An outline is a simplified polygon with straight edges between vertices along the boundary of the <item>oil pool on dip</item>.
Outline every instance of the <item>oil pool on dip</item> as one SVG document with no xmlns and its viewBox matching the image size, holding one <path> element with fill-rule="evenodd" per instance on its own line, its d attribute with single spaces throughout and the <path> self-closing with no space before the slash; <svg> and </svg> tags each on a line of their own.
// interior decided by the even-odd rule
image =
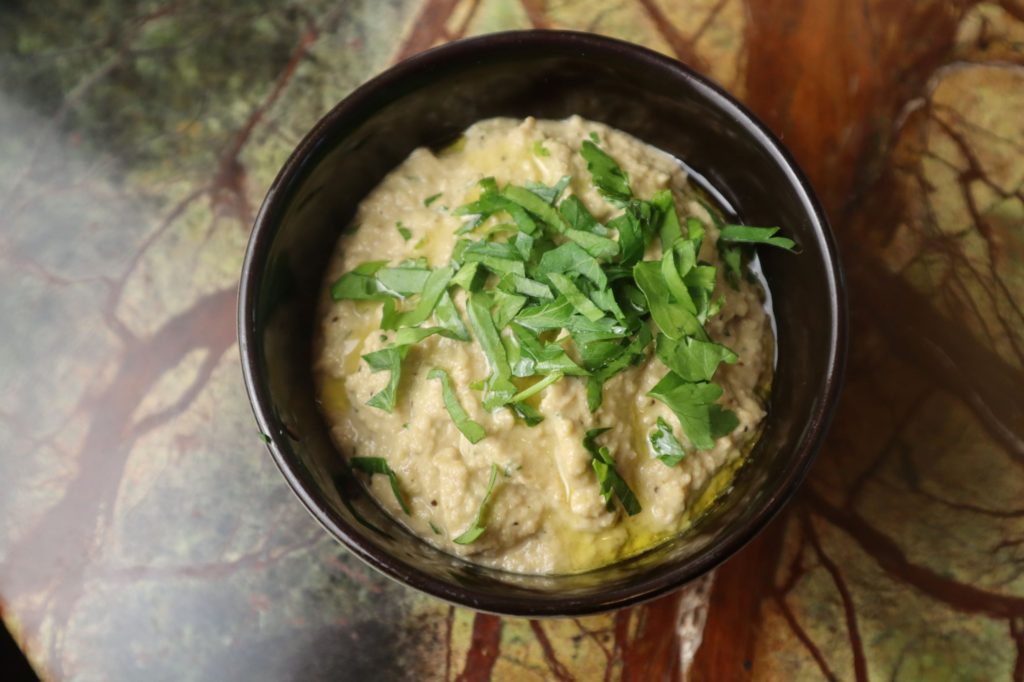
<svg viewBox="0 0 1024 682">
<path fill-rule="evenodd" d="M 417 149 L 366 197 L 340 238 L 326 274 L 315 336 L 315 372 L 320 404 L 339 450 L 382 507 L 429 543 L 474 562 L 518 573 L 555 574 L 589 570 L 643 551 L 681 532 L 725 490 L 759 434 L 771 382 L 774 340 L 763 287 L 748 268 L 755 245 L 794 249 L 777 228 L 727 225 L 673 157 L 621 131 L 574 116 L 564 121 L 498 118 L 477 122 L 446 150 Z"/>
</svg>

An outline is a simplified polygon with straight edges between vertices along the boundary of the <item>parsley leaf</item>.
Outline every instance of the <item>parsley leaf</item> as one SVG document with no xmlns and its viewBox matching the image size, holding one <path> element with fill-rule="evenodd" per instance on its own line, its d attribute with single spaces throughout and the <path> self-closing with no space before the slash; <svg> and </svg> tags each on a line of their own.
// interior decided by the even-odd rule
<svg viewBox="0 0 1024 682">
<path fill-rule="evenodd" d="M 553 299 L 554 297 L 549 287 L 542 283 L 535 280 L 512 273 L 502 278 L 496 286 L 500 289 L 512 293 L 516 293 L 528 297 L 540 299 Z"/>
<path fill-rule="evenodd" d="M 588 298 L 584 295 L 568 277 L 561 273 L 553 272 L 548 274 L 548 278 L 555 287 L 570 303 L 577 311 L 591 321 L 596 321 L 604 317 L 604 313 Z"/>
<path fill-rule="evenodd" d="M 562 328 L 567 325 L 574 311 L 572 304 L 563 296 L 560 296 L 553 301 L 525 308 L 520 312 L 515 321 L 520 325 L 536 332 Z"/>
<path fill-rule="evenodd" d="M 564 232 L 567 226 L 562 217 L 555 208 L 543 198 L 529 189 L 514 185 L 507 185 L 503 191 L 503 196 L 523 209 L 537 217 L 555 233 Z"/>
<path fill-rule="evenodd" d="M 646 355 L 645 351 L 652 339 L 652 334 L 645 323 L 636 336 L 622 352 L 612 359 L 588 378 L 587 391 L 588 408 L 595 413 L 600 407 L 603 401 L 603 386 L 606 381 L 615 375 L 643 359 Z"/>
<path fill-rule="evenodd" d="M 696 312 L 695 304 L 684 280 L 696 264 L 696 255 L 692 242 L 685 240 L 680 240 L 672 247 L 664 251 L 662 258 L 662 274 L 671 295 L 678 302 L 686 306 L 692 312 Z"/>
<path fill-rule="evenodd" d="M 738 419 L 734 413 L 721 407 L 716 401 L 722 396 L 723 390 L 718 384 L 702 382 L 698 383 L 687 382 L 676 374 L 670 372 L 647 393 L 667 405 L 679 419 L 684 433 L 693 445 L 700 450 L 707 450 L 713 447 L 716 439 L 728 434 L 738 425 Z"/>
<path fill-rule="evenodd" d="M 546 157 L 550 156 L 550 151 L 544 147 L 543 142 L 539 140 L 534 142 L 532 149 L 534 154 L 539 157 Z"/>
<path fill-rule="evenodd" d="M 434 315 L 440 327 L 447 331 L 450 335 L 450 337 L 461 341 L 470 341 L 471 337 L 449 293 L 445 291 L 439 300 L 434 310 Z"/>
<path fill-rule="evenodd" d="M 525 422 L 527 426 L 532 427 L 542 422 L 545 418 L 538 411 L 527 403 L 510 403 L 509 407 L 511 407 L 517 417 Z"/>
<path fill-rule="evenodd" d="M 773 236 L 779 231 L 780 227 L 756 227 L 730 224 L 722 227 L 719 234 L 719 239 L 726 242 L 756 244 L 765 244 L 791 251 L 795 250 L 795 242 L 789 238 Z"/>
<path fill-rule="evenodd" d="M 412 237 L 412 231 L 403 225 L 401 221 L 396 222 L 396 228 L 402 237 L 404 241 L 409 241 Z"/>
<path fill-rule="evenodd" d="M 344 274 L 331 285 L 330 293 L 333 301 L 348 300 L 368 300 L 381 301 L 394 297 L 394 293 L 383 287 L 374 275 L 386 265 L 388 261 L 369 261 L 359 265 L 349 272 Z"/>
<path fill-rule="evenodd" d="M 595 258 L 600 258 L 609 259 L 619 254 L 620 248 L 619 243 L 614 240 L 585 231 L 570 228 L 566 230 L 565 236 L 580 246 L 590 255 Z"/>
<path fill-rule="evenodd" d="M 389 479 L 392 491 L 402 510 L 407 515 L 411 515 L 411 511 L 406 502 L 401 492 L 397 476 L 390 467 L 385 459 L 380 457 L 353 457 L 349 459 L 350 466 L 354 469 L 361 471 L 370 475 L 379 474 L 386 475 Z"/>
<path fill-rule="evenodd" d="M 705 338 L 706 334 L 701 324 L 694 314 L 682 306 L 671 304 L 668 286 L 664 279 L 659 261 L 642 261 L 634 266 L 633 272 L 636 283 L 646 298 L 651 315 L 661 331 L 668 337 L 675 339 L 688 335 Z"/>
<path fill-rule="evenodd" d="M 423 206 L 428 207 L 438 199 L 443 196 L 443 192 L 439 192 L 435 194 L 425 198 L 423 201 Z"/>
<path fill-rule="evenodd" d="M 656 354 L 663 364 L 686 381 L 697 382 L 710 381 L 722 362 L 733 364 L 737 362 L 738 356 L 725 346 L 709 341 L 704 341 L 690 337 L 677 340 L 673 340 L 662 334 L 658 334 Z"/>
<path fill-rule="evenodd" d="M 480 291 L 486 278 L 486 272 L 480 269 L 477 262 L 469 262 L 461 266 L 450 282 L 450 286 L 458 286 L 469 292 Z"/>
<path fill-rule="evenodd" d="M 696 253 L 700 253 L 701 248 L 706 230 L 703 222 L 698 217 L 690 216 L 685 219 L 687 239 L 694 243 Z"/>
<path fill-rule="evenodd" d="M 518 390 L 510 380 L 511 372 L 505 349 L 490 313 L 489 298 L 486 294 L 474 293 L 469 297 L 468 312 L 469 320 L 474 334 L 486 358 L 491 371 L 485 382 L 483 403 L 485 408 L 493 409 L 507 403 Z"/>
<path fill-rule="evenodd" d="M 455 334 L 447 329 L 439 326 L 433 327 L 419 326 L 421 327 L 404 327 L 398 330 L 395 336 L 395 346 L 406 346 L 413 345 L 433 335 L 439 335 L 448 338 L 456 338 Z"/>
<path fill-rule="evenodd" d="M 522 390 L 513 397 L 510 402 L 515 403 L 520 403 L 535 395 L 562 378 L 562 372 L 553 372 L 541 380 Z"/>
<path fill-rule="evenodd" d="M 499 469 L 497 465 L 492 463 L 490 473 L 490 477 L 485 494 L 481 502 L 476 515 L 469 528 L 457 537 L 452 540 L 454 543 L 464 545 L 473 543 L 482 536 L 486 529 L 484 522 L 488 503 L 492 495 L 496 482 Z"/>
<path fill-rule="evenodd" d="M 592 176 L 593 182 L 603 196 L 610 202 L 616 205 L 623 205 L 633 197 L 629 184 L 629 180 L 627 175 L 614 160 L 598 147 L 591 140 L 584 140 L 581 146 L 580 154 L 587 162 L 588 169 Z"/>
<path fill-rule="evenodd" d="M 517 314 L 527 301 L 526 297 L 508 293 L 500 289 L 495 289 L 492 293 L 494 304 L 492 315 L 494 326 L 499 330 L 503 329 Z"/>
<path fill-rule="evenodd" d="M 427 379 L 440 379 L 442 390 L 442 399 L 449 414 L 459 431 L 474 445 L 486 436 L 484 429 L 480 424 L 471 419 L 460 403 L 451 385 L 449 375 L 444 369 L 434 368 L 427 373 Z"/>
<path fill-rule="evenodd" d="M 535 223 L 523 207 L 499 193 L 493 178 L 486 178 L 480 182 L 483 192 L 478 200 L 462 206 L 456 209 L 452 214 L 457 216 L 466 215 L 474 215 L 479 217 L 475 220 L 471 219 L 469 223 L 460 228 L 460 232 L 469 231 L 475 228 L 478 224 L 492 215 L 503 211 L 508 213 L 520 230 L 529 233 L 536 232 L 537 228 Z"/>
<path fill-rule="evenodd" d="M 544 253 L 541 258 L 535 270 L 537 275 L 543 275 L 554 272 L 580 274 L 588 279 L 600 288 L 605 288 L 608 283 L 608 279 L 597 260 L 574 242 L 570 241 Z"/>
<path fill-rule="evenodd" d="M 587 375 L 588 371 L 577 365 L 566 353 L 563 347 L 556 342 L 543 343 L 535 333 L 514 321 L 510 326 L 513 336 L 519 344 L 520 351 L 524 359 L 530 363 L 531 374 L 537 373 L 541 374 L 556 373 L 574 375 Z"/>
<path fill-rule="evenodd" d="M 395 268 L 383 268 L 376 273 L 376 278 L 381 286 L 386 290 L 404 297 L 421 293 L 432 271 L 428 268 L 399 267 Z"/>
<path fill-rule="evenodd" d="M 553 205 L 557 200 L 561 194 L 569 184 L 572 176 L 566 175 L 561 177 L 555 185 L 551 186 L 544 185 L 543 183 L 531 182 L 526 182 L 525 187 L 532 192 L 540 197 L 549 204 Z"/>
<path fill-rule="evenodd" d="M 428 319 L 445 291 L 454 274 L 454 267 L 450 265 L 432 271 L 425 282 L 417 305 L 411 310 L 399 313 L 393 321 L 393 326 L 385 327 L 382 322 L 382 328 L 389 329 L 395 329 L 405 326 L 417 326 Z"/>
<path fill-rule="evenodd" d="M 719 244 L 719 254 L 725 269 L 724 270 L 725 276 L 727 281 L 734 290 L 738 290 L 744 273 L 746 264 L 748 259 L 745 250 L 739 246 L 727 244 Z"/>
<path fill-rule="evenodd" d="M 659 415 L 656 427 L 649 435 L 649 440 L 657 458 L 667 466 L 675 466 L 686 457 L 687 453 L 681 444 L 674 435 L 671 426 Z"/>
<path fill-rule="evenodd" d="M 390 379 L 385 388 L 371 397 L 367 405 L 381 409 L 389 413 L 393 411 L 397 397 L 397 391 L 401 374 L 401 363 L 407 352 L 408 346 L 396 347 L 392 346 L 362 356 L 370 368 L 372 373 L 383 371 L 390 371 Z"/>
<path fill-rule="evenodd" d="M 606 427 L 588 430 L 583 440 L 584 446 L 592 456 L 592 466 L 597 476 L 600 486 L 600 493 L 610 511 L 613 507 L 613 496 L 618 499 L 621 505 L 628 515 L 633 516 L 643 510 L 635 495 L 628 485 L 615 468 L 615 461 L 607 447 L 597 445 L 596 438 L 610 429 Z"/>
<path fill-rule="evenodd" d="M 683 238 L 682 231 L 671 190 L 664 189 L 657 192 L 651 199 L 651 203 L 658 207 L 660 214 L 658 231 L 663 250 L 666 251 Z"/>
<path fill-rule="evenodd" d="M 609 221 L 608 225 L 618 231 L 620 247 L 620 262 L 625 265 L 631 265 L 642 259 L 647 246 L 651 240 L 655 226 L 654 222 L 656 212 L 651 203 L 642 201 L 632 200 L 626 206 L 625 213 Z"/>
<path fill-rule="evenodd" d="M 710 317 L 717 314 L 717 307 L 712 304 L 711 297 L 716 286 L 716 268 L 708 265 L 695 265 L 683 278 L 689 292 L 696 307 L 698 319 L 703 323 Z"/>
<path fill-rule="evenodd" d="M 602 236 L 607 236 L 608 230 L 598 223 L 579 198 L 573 195 L 565 198 L 559 205 L 559 211 L 571 229 L 588 232 Z"/>
</svg>

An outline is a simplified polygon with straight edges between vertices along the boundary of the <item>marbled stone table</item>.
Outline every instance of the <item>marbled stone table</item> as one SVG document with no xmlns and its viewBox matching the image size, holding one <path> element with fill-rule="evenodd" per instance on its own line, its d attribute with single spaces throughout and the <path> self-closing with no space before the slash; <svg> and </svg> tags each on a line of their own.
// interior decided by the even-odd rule
<svg viewBox="0 0 1024 682">
<path fill-rule="evenodd" d="M 4 1 L 0 15 L 0 614 L 41 675 L 55 680 L 624 679 L 763 680 L 1024 680 L 1024 4 L 1019 0 L 320 0 Z M 405 56 L 463 35 L 523 27 L 583 29 L 634 41 L 675 56 L 718 80 L 756 111 L 787 143 L 811 177 L 832 218 L 846 260 L 853 325 L 847 387 L 827 446 L 797 500 L 751 545 L 702 584 L 647 605 L 606 616 L 546 622 L 498 618 L 448 606 L 392 583 L 363 566 L 324 533 L 293 498 L 260 442 L 241 383 L 234 328 L 236 279 L 255 206 L 290 149 L 317 118 L 363 80 Z"/>
</svg>

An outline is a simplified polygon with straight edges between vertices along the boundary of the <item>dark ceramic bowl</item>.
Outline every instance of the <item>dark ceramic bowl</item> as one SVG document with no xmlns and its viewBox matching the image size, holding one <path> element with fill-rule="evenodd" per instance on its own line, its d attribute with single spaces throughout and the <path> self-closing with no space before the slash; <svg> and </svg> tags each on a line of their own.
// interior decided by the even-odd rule
<svg viewBox="0 0 1024 682">
<path fill-rule="evenodd" d="M 806 180 L 778 141 L 751 114 L 718 87 L 673 60 L 634 45 L 588 34 L 532 31 L 498 34 L 453 43 L 421 54 L 398 65 L 358 89 L 320 120 L 294 151 L 269 190 L 254 227 L 242 271 L 239 307 L 239 337 L 245 380 L 260 429 L 270 437 L 269 449 L 289 484 L 316 519 L 355 554 L 390 577 L 448 601 L 491 612 L 535 616 L 584 614 L 625 606 L 663 594 L 711 570 L 749 541 L 793 494 L 804 477 L 825 434 L 839 392 L 845 351 L 846 313 L 840 265 L 828 224 Z M 360 200 L 416 147 L 444 145 L 477 120 L 495 116 L 563 118 L 573 114 L 609 124 L 677 156 L 720 191 L 742 221 L 758 225 L 780 225 L 803 249 L 798 256 L 768 250 L 760 259 L 772 293 L 778 328 L 778 361 L 766 430 L 729 493 L 687 533 L 642 555 L 584 574 L 552 577 L 515 575 L 470 564 L 426 544 L 387 516 L 345 471 L 314 401 L 310 354 L 314 309 L 328 257 Z"/>
</svg>

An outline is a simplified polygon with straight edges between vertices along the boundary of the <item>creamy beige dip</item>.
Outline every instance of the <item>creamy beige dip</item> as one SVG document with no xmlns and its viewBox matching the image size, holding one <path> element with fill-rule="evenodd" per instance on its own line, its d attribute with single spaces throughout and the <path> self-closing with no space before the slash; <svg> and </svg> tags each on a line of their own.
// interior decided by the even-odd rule
<svg viewBox="0 0 1024 682">
<path fill-rule="evenodd" d="M 707 210 L 694 199 L 682 166 L 669 155 L 611 127 L 574 117 L 561 121 L 496 118 L 475 123 L 458 143 L 439 154 L 422 147 L 389 174 L 359 206 L 352 229 L 340 239 L 325 278 L 315 348 L 315 368 L 320 402 L 335 441 L 345 455 L 384 457 L 397 475 L 412 515 L 402 513 L 385 476 L 372 476 L 370 490 L 382 506 L 426 541 L 471 561 L 520 573 L 568 573 L 591 569 L 643 550 L 683 530 L 730 482 L 733 473 L 752 444 L 765 411 L 763 398 L 771 375 L 772 335 L 761 288 L 745 281 L 738 292 L 720 280 L 716 292 L 727 296 L 720 313 L 705 324 L 710 337 L 739 354 L 738 364 L 721 366 L 714 380 L 725 390 L 720 403 L 737 414 L 739 426 L 710 450 L 694 452 L 673 468 L 654 458 L 647 438 L 660 415 L 688 447 L 676 417 L 666 406 L 645 395 L 668 371 L 648 348 L 648 360 L 617 375 L 605 384 L 603 405 L 593 415 L 587 407 L 585 379 L 567 376 L 544 390 L 537 405 L 545 420 L 530 428 L 504 407 L 489 413 L 470 384 L 489 376 L 487 361 L 477 344 L 433 336 L 412 347 L 404 361 L 396 408 L 390 414 L 365 403 L 389 381 L 386 372 L 372 373 L 359 356 L 383 348 L 395 335 L 380 331 L 381 304 L 367 301 L 331 301 L 330 283 L 364 261 L 426 257 L 433 268 L 447 264 L 463 218 L 452 216 L 451 210 L 478 197 L 480 178 L 492 175 L 500 184 L 533 181 L 553 185 L 564 175 L 573 176 L 570 189 L 602 223 L 620 212 L 598 195 L 579 152 L 580 142 L 596 131 L 606 152 L 627 172 L 635 195 L 645 198 L 671 187 L 680 216 L 697 215 L 709 226 L 700 257 L 718 266 L 714 228 Z M 638 497 L 643 511 L 633 517 L 607 509 L 582 439 L 586 430 L 599 426 L 612 427 L 600 440 L 613 452 L 618 470 Z M 443 403 L 439 383 L 425 376 L 434 366 L 446 369 L 462 406 L 488 435 L 474 446 L 457 430 Z M 450 541 L 471 525 L 485 491 L 493 462 L 502 470 L 487 510 L 486 532 L 473 544 L 459 545 Z M 465 294 L 459 289 L 454 300 L 464 314 Z M 656 239 L 645 258 L 661 256 Z M 412 234 L 407 240 L 396 228 L 398 221 Z M 423 200 L 438 193 L 442 195 L 426 207 Z"/>
</svg>

